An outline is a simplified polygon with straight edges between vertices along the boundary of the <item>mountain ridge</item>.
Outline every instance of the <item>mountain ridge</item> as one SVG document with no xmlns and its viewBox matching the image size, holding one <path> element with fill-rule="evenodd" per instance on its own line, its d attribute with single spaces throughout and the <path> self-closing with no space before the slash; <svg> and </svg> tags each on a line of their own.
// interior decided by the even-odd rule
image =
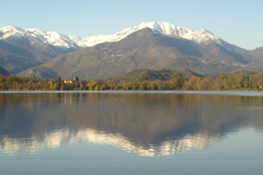
<svg viewBox="0 0 263 175">
<path fill-rule="evenodd" d="M 113 76 L 122 75 L 134 69 L 147 68 L 156 70 L 164 68 L 168 68 L 175 69 L 181 67 L 187 68 L 201 74 L 208 75 L 224 72 L 228 72 L 242 68 L 250 70 L 254 70 L 258 71 L 263 68 L 263 57 L 262 48 L 257 49 L 250 51 L 231 44 L 216 36 L 206 29 L 202 29 L 195 32 L 190 29 L 163 22 L 145 22 L 136 26 L 125 29 L 112 35 L 97 35 L 86 38 L 77 37 L 60 34 L 56 32 L 47 32 L 32 28 L 22 28 L 11 26 L 7 26 L 0 29 L 0 65 L 12 74 L 29 75 L 40 77 L 43 75 L 52 76 L 56 74 L 60 76 L 67 76 L 68 79 L 79 75 L 84 78 L 102 78 L 106 76 Z M 141 33 L 139 38 L 133 40 L 137 33 Z M 144 33 L 140 31 L 151 31 Z M 97 65 L 91 68 L 90 65 Z M 82 61 L 82 65 L 78 64 Z M 105 69 L 104 73 L 101 72 Z"/>
<path fill-rule="evenodd" d="M 211 75 L 223 72 L 228 72 L 239 69 L 242 67 L 250 69 L 249 65 L 253 60 L 226 47 L 215 43 L 207 45 L 201 45 L 189 40 L 181 38 L 171 37 L 157 33 L 148 28 L 146 28 L 131 34 L 119 42 L 99 44 L 93 47 L 84 48 L 82 50 L 57 57 L 42 65 L 43 66 L 51 70 L 63 78 L 72 78 L 76 76 L 83 80 L 98 78 L 100 79 L 105 77 L 122 75 L 136 69 L 147 68 L 157 70 L 165 68 L 168 69 L 176 69 L 182 67 L 186 68 L 203 75 Z"/>
<path fill-rule="evenodd" d="M 81 48 L 94 46 L 98 44 L 109 42 L 117 42 L 131 34 L 145 28 L 149 28 L 155 31 L 168 36 L 174 37 L 178 37 L 190 40 L 200 44 L 207 44 L 215 42 L 219 44 L 224 40 L 214 35 L 206 29 L 202 29 L 194 32 L 190 29 L 165 22 L 159 22 L 153 21 L 155 22 L 144 22 L 138 25 L 133 27 L 127 28 L 121 31 L 111 35 L 94 35 L 90 37 L 85 38 L 74 36 L 68 35 L 64 35 L 57 32 L 47 32 L 34 28 L 23 28 L 12 26 L 7 26 L 0 29 L 0 39 L 7 39 L 10 37 L 16 37 L 20 38 L 27 35 L 30 35 L 36 38 L 45 43 L 55 46 L 63 47 L 68 48 Z"/>
</svg>

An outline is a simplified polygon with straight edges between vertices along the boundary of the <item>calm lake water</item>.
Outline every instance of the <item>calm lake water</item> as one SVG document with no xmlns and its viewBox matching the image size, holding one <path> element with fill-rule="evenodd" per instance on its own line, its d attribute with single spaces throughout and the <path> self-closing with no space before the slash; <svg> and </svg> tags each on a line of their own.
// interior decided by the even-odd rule
<svg viewBox="0 0 263 175">
<path fill-rule="evenodd" d="M 112 174 L 117 175 L 152 174 L 195 174 L 199 175 L 246 174 L 263 174 L 263 92 L 157 92 L 149 91 L 147 92 L 105 92 L 101 93 L 73 92 L 52 93 L 46 92 L 0 93 L 0 175 L 47 175 L 61 175 Z"/>
</svg>

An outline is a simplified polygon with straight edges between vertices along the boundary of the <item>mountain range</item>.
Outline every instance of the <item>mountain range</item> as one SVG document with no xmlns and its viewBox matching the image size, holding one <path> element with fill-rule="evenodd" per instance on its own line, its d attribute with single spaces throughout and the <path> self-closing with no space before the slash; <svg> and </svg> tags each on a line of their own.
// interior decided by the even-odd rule
<svg viewBox="0 0 263 175">
<path fill-rule="evenodd" d="M 231 44 L 214 35 L 205 28 L 195 32 L 189 29 L 164 22 L 146 22 L 137 26 L 129 28 L 112 35 L 98 35 L 84 38 L 60 34 L 56 32 L 45 32 L 37 29 L 8 26 L 0 29 L 0 65 L 10 73 L 22 76 L 41 78 L 53 78 L 60 76 L 64 79 L 77 76 L 81 79 L 88 79 L 101 78 L 113 76 L 119 76 L 136 69 L 146 68 L 155 70 L 164 69 L 175 69 L 183 67 L 194 71 L 203 75 L 210 75 L 242 69 L 257 71 L 261 71 L 263 67 L 263 47 L 253 50 L 247 50 Z"/>
</svg>

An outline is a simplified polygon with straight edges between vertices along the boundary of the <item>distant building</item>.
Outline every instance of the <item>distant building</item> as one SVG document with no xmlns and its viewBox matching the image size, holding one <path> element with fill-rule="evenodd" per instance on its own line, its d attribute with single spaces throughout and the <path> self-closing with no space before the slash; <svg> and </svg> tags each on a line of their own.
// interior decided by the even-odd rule
<svg viewBox="0 0 263 175">
<path fill-rule="evenodd" d="M 64 82 L 65 84 L 69 83 L 73 83 L 74 82 L 70 79 L 68 79 L 64 80 Z"/>
</svg>

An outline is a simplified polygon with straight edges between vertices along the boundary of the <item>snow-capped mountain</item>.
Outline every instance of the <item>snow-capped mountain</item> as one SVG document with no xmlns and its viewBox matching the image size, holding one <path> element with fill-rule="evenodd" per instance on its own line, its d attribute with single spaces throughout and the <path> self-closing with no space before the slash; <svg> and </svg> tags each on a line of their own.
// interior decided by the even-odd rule
<svg viewBox="0 0 263 175">
<path fill-rule="evenodd" d="M 200 30 L 195 32 L 187 28 L 181 27 L 165 22 L 144 22 L 137 26 L 125 29 L 112 35 L 95 35 L 87 38 L 83 38 L 74 36 L 60 34 L 56 32 L 45 32 L 38 29 L 32 28 L 22 28 L 11 26 L 7 26 L 0 29 L 0 40 L 12 40 L 21 38 L 31 36 L 46 44 L 49 44 L 57 47 L 72 48 L 77 48 L 90 47 L 94 46 L 98 44 L 109 42 L 117 42 L 123 39 L 129 35 L 145 28 L 149 28 L 156 32 L 169 36 L 182 38 L 193 41 L 199 44 L 209 44 L 214 42 L 220 44 L 221 44 L 222 40 L 205 29 Z"/>
<path fill-rule="evenodd" d="M 82 40 L 82 38 L 73 36 L 60 34 L 56 32 L 45 32 L 38 29 L 32 28 L 23 28 L 12 26 L 7 26 L 0 29 L 0 40 L 15 41 L 21 39 L 21 38 L 30 36 L 37 39 L 42 42 L 46 44 L 49 44 L 54 46 L 68 48 L 72 48 L 79 47 L 77 43 L 79 40 Z"/>
<path fill-rule="evenodd" d="M 200 30 L 195 32 L 187 28 L 181 27 L 165 22 L 144 22 L 137 26 L 125 29 L 112 35 L 97 35 L 86 38 L 61 34 L 56 32 L 47 32 L 32 28 L 22 28 L 11 26 L 7 26 L 0 29 L 0 65 L 11 74 L 19 74 L 20 76 L 37 75 L 46 75 L 41 78 L 51 78 L 50 75 L 58 75 L 66 78 L 76 76 L 83 79 L 102 78 L 106 76 L 113 76 L 122 75 L 135 69 L 144 68 L 156 69 L 167 68 L 171 68 L 176 69 L 180 67 L 184 67 L 192 70 L 198 73 L 208 75 L 243 68 L 256 69 L 247 64 L 255 64 L 258 71 L 262 69 L 255 63 L 260 59 L 255 59 L 251 56 L 247 55 L 249 51 L 228 43 L 205 29 Z M 112 47 L 107 49 L 107 55 L 103 52 L 97 51 L 93 54 L 92 46 L 101 47 L 105 47 L 100 43 L 107 43 Z M 72 74 L 60 73 L 69 68 L 64 65 L 72 66 Z M 102 69 L 99 74 L 92 69 L 101 70 L 101 64 L 106 64 L 103 66 L 112 70 Z M 218 65 L 217 69 L 213 68 L 207 69 L 207 65 Z M 80 55 L 75 57 L 75 62 L 70 61 L 74 55 Z M 43 66 L 40 68 L 38 67 L 33 70 L 26 70 L 37 66 Z M 98 58 L 106 61 L 98 64 Z M 81 62 L 81 61 L 95 59 L 89 62 Z M 151 63 L 146 61 L 157 59 Z M 125 63 L 120 61 L 127 59 Z M 195 59 L 195 63 L 189 60 Z M 205 66 L 204 70 L 199 67 Z M 118 58 L 123 56 L 123 60 Z M 152 59 L 142 59 L 150 57 Z M 137 62 L 143 63 L 145 64 L 137 64 Z M 73 71 L 73 67 L 78 69 Z M 64 55 L 63 58 L 58 56 Z M 178 61 L 183 58 L 182 62 Z M 83 59 L 76 61 L 79 58 Z M 140 53 L 135 55 L 133 53 Z M 166 59 L 160 59 L 165 57 Z"/>
<path fill-rule="evenodd" d="M 209 44 L 213 42 L 220 44 L 221 44 L 222 39 L 221 39 L 205 29 L 202 29 L 198 31 L 194 32 L 191 30 L 187 28 L 181 27 L 165 22 L 144 22 L 137 26 L 130 28 L 128 28 L 122 31 L 112 35 L 104 36 L 104 38 L 103 38 L 106 42 L 110 42 L 119 41 L 129 35 L 145 28 L 149 28 L 154 31 L 168 36 L 182 38 L 190 40 L 195 42 L 199 44 Z M 85 44 L 88 46 L 93 44 L 91 38 L 93 37 L 85 39 Z"/>
</svg>

